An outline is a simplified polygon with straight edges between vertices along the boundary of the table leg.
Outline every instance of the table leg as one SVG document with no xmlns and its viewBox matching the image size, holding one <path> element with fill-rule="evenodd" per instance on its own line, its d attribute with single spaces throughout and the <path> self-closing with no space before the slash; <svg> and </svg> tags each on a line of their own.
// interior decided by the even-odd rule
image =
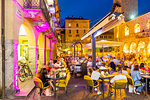
<svg viewBox="0 0 150 100">
<path fill-rule="evenodd" d="M 54 78 L 54 98 L 56 98 L 56 80 Z"/>
<path fill-rule="evenodd" d="M 104 79 L 102 79 L 102 85 L 103 95 L 103 99 L 104 97 Z"/>
<path fill-rule="evenodd" d="M 147 95 L 147 77 L 146 79 L 146 97 Z"/>
</svg>

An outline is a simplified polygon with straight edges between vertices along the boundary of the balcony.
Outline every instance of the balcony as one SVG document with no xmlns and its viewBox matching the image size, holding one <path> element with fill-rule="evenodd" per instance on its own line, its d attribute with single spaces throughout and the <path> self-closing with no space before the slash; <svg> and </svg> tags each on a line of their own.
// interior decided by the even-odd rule
<svg viewBox="0 0 150 100">
<path fill-rule="evenodd" d="M 50 18 L 48 8 L 47 10 L 46 4 L 44 0 L 23 0 L 24 15 L 24 18 L 29 18 L 33 20 L 34 21 L 39 21 L 43 22 L 47 21 L 49 23 L 50 22 Z"/>
<path fill-rule="evenodd" d="M 137 38 L 141 38 L 150 37 L 150 32 L 148 31 L 144 32 L 146 31 L 141 31 L 143 32 L 135 33 L 135 37 Z"/>
</svg>

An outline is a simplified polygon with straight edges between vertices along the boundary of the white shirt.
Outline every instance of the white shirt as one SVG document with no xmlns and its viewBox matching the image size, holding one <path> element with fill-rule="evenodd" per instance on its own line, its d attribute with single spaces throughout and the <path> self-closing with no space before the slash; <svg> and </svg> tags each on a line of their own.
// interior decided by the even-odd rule
<svg viewBox="0 0 150 100">
<path fill-rule="evenodd" d="M 122 73 L 125 75 L 129 73 L 125 70 L 122 70 Z"/>
<path fill-rule="evenodd" d="M 92 62 L 89 62 L 88 60 L 87 66 L 92 67 Z"/>
<path fill-rule="evenodd" d="M 115 62 L 116 66 L 119 62 L 119 60 L 118 59 L 114 59 L 113 62 Z"/>
<path fill-rule="evenodd" d="M 109 81 L 111 82 L 109 83 L 113 83 L 114 85 L 115 81 L 116 81 L 120 79 L 126 79 L 127 81 L 127 77 L 124 75 L 117 75 Z"/>
<path fill-rule="evenodd" d="M 91 77 L 93 80 L 98 80 L 100 76 L 100 73 L 96 71 L 93 71 Z"/>
</svg>

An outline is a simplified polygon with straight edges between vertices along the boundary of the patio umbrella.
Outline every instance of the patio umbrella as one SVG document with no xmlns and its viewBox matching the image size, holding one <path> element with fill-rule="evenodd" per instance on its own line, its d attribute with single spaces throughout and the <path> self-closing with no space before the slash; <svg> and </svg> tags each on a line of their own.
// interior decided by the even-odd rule
<svg viewBox="0 0 150 100">
<path fill-rule="evenodd" d="M 104 53 L 104 47 L 109 47 L 114 46 L 112 47 L 124 45 L 124 43 L 122 42 L 112 41 L 102 40 L 100 41 L 96 41 L 96 47 L 102 47 Z M 86 48 L 91 48 L 92 47 L 92 43 L 89 43 L 83 46 Z"/>
</svg>

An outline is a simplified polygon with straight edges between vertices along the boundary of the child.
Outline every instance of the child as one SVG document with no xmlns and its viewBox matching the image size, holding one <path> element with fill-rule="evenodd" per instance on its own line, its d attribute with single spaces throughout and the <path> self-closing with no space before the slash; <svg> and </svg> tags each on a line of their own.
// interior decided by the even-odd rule
<svg viewBox="0 0 150 100">
<path fill-rule="evenodd" d="M 96 70 L 92 72 L 91 78 L 93 79 L 94 85 L 94 86 L 98 85 L 98 80 L 101 74 L 100 75 L 99 69 L 96 65 L 94 69 Z M 101 93 L 99 89 L 99 85 L 97 88 L 97 95 L 100 95 Z"/>
</svg>

